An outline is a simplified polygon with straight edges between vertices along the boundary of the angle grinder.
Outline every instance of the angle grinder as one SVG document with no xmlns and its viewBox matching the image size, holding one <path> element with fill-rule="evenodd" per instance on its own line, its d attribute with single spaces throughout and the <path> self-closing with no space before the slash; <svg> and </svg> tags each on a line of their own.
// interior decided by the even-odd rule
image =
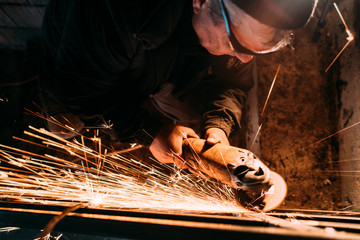
<svg viewBox="0 0 360 240">
<path fill-rule="evenodd" d="M 189 167 L 196 171 L 200 171 L 201 174 L 215 179 L 232 187 L 235 191 L 235 199 L 238 204 L 247 209 L 261 211 L 269 211 L 279 206 L 285 198 L 287 193 L 287 187 L 283 178 L 275 172 L 270 170 L 255 154 L 248 150 L 222 144 L 208 145 L 204 139 L 190 138 L 183 139 L 183 156 Z"/>
</svg>

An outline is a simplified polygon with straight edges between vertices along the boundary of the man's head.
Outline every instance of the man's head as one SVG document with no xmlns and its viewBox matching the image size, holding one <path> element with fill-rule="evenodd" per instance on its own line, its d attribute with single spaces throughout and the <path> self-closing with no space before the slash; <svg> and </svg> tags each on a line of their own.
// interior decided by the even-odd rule
<svg viewBox="0 0 360 240">
<path fill-rule="evenodd" d="M 292 30 L 304 26 L 311 16 L 316 6 L 317 0 L 193 0 L 194 15 L 193 20 L 193 25 L 202 45 L 211 53 L 215 55 L 228 55 L 235 56 L 243 62 L 248 62 L 257 54 L 266 54 L 277 50 L 288 43 L 289 36 Z"/>
</svg>

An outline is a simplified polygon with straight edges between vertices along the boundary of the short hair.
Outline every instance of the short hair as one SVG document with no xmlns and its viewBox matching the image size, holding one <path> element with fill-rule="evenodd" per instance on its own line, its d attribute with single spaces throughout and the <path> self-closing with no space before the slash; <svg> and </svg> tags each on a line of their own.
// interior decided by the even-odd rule
<svg viewBox="0 0 360 240">
<path fill-rule="evenodd" d="M 222 24 L 223 24 L 222 19 L 222 14 L 220 9 L 220 5 L 218 0 L 211 0 L 209 4 L 211 19 L 215 25 Z"/>
<path fill-rule="evenodd" d="M 300 28 L 306 25 L 309 20 L 313 14 L 317 4 L 318 0 L 229 0 L 243 10 L 249 15 L 256 19 L 260 22 L 266 25 L 279 29 L 285 29 L 287 30 Z"/>
</svg>

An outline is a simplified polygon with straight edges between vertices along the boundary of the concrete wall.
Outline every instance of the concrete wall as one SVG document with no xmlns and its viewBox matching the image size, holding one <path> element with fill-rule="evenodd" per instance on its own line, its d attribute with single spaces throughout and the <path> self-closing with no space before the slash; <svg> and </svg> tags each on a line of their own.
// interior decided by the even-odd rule
<svg viewBox="0 0 360 240">
<path fill-rule="evenodd" d="M 360 211 L 360 55 L 359 28 L 360 22 L 359 18 L 360 4 L 358 0 L 347 0 L 345 4 L 338 5 L 344 10 L 342 12 L 350 30 L 353 34 L 355 39 L 344 52 L 339 60 L 340 66 L 340 76 L 339 80 L 341 84 L 340 94 L 339 98 L 340 102 L 339 130 L 347 129 L 343 132 L 339 133 L 339 153 L 340 167 L 342 179 L 342 196 L 345 209 Z"/>
<path fill-rule="evenodd" d="M 46 5 L 49 0 L 0 0 L 0 48 L 12 48 L 25 49 L 28 39 L 38 38 L 41 34 L 41 30 L 42 20 Z"/>
</svg>

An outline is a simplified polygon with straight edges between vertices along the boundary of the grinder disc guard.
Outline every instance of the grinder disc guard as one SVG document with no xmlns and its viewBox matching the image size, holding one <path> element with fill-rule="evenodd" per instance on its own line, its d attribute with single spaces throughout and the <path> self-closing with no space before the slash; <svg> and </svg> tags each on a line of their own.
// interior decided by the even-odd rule
<svg viewBox="0 0 360 240">
<path fill-rule="evenodd" d="M 208 145 L 204 139 L 188 138 L 183 140 L 183 156 L 186 161 L 188 167 L 194 171 L 201 173 L 201 176 L 206 176 L 217 180 L 232 187 L 235 191 L 235 198 L 238 204 L 248 209 L 255 210 L 268 211 L 275 208 L 280 205 L 285 198 L 287 191 L 286 183 L 282 177 L 268 168 L 255 154 L 248 150 L 222 144 Z"/>
<path fill-rule="evenodd" d="M 254 210 L 269 211 L 279 206 L 284 200 L 286 196 L 287 192 L 287 186 L 285 180 L 278 174 L 276 172 L 270 171 L 271 187 L 266 191 L 259 193 L 254 193 L 249 190 L 239 189 L 235 189 L 235 199 L 238 204 L 243 207 L 247 209 Z"/>
</svg>

